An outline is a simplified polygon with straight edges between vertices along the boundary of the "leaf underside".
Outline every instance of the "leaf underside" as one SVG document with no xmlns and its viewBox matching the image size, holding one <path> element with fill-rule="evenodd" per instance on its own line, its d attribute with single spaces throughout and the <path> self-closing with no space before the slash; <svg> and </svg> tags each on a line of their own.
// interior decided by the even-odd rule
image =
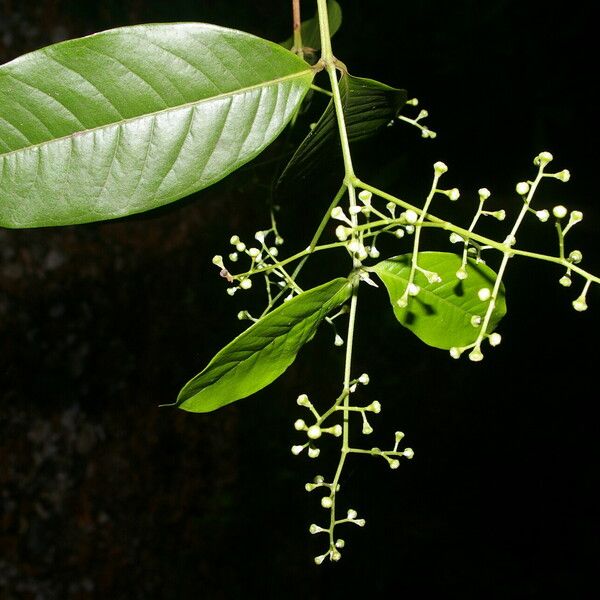
<svg viewBox="0 0 600 600">
<path fill-rule="evenodd" d="M 294 360 L 298 352 L 314 335 L 320 323 L 330 311 L 344 303 L 350 296 L 352 287 L 347 279 L 339 278 L 302 293 L 277 308 L 255 323 L 216 354 L 205 369 L 186 384 L 181 391 L 176 403 L 179 408 L 192 412 L 208 412 L 246 397 L 265 387 L 281 375 Z"/>
<path fill-rule="evenodd" d="M 0 67 L 0 227 L 31 227 L 72 224 L 115 218 L 162 206 L 213 184 L 257 155 L 281 132 L 311 85 L 313 74 L 308 64 L 278 45 L 243 32 L 200 23 L 142 25 L 117 29 L 53 45 L 23 56 Z"/>
<path fill-rule="evenodd" d="M 339 84 L 347 132 L 350 143 L 361 141 L 375 135 L 392 121 L 401 111 L 407 100 L 407 90 L 394 88 L 370 79 L 355 77 L 345 73 L 340 79 Z M 329 165 L 333 156 L 341 156 L 340 143 L 334 104 L 332 99 L 314 128 L 309 133 L 298 148 L 285 168 L 278 181 L 278 186 L 283 186 L 308 177 L 325 157 Z"/>
<path fill-rule="evenodd" d="M 397 303 L 406 289 L 411 267 L 411 254 L 407 254 L 382 261 L 369 269 L 377 274 L 387 289 L 395 316 L 401 324 L 410 330 L 428 345 L 443 349 L 467 346 L 476 340 L 479 330 L 471 324 L 472 317 L 485 315 L 488 303 L 480 300 L 477 293 L 482 287 L 492 288 L 497 277 L 492 269 L 483 264 L 478 264 L 472 259 L 468 259 L 466 269 L 468 276 L 465 280 L 457 280 L 456 273 L 461 265 L 461 257 L 453 253 L 439 252 L 419 252 L 418 257 L 418 265 L 422 268 L 437 273 L 442 279 L 442 283 L 429 283 L 424 274 L 416 272 L 415 282 L 421 289 L 417 297 L 410 297 L 406 308 L 399 307 Z M 488 328 L 488 333 L 492 332 L 506 312 L 505 292 L 502 284 Z"/>
</svg>

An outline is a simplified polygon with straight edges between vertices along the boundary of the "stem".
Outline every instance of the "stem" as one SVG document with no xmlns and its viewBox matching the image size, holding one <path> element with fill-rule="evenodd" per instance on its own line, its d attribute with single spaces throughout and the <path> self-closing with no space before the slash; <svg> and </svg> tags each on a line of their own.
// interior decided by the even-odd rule
<svg viewBox="0 0 600 600">
<path fill-rule="evenodd" d="M 293 26 L 293 51 L 299 56 L 303 59 L 303 47 L 301 31 L 301 17 L 300 0 L 292 0 Z"/>
</svg>

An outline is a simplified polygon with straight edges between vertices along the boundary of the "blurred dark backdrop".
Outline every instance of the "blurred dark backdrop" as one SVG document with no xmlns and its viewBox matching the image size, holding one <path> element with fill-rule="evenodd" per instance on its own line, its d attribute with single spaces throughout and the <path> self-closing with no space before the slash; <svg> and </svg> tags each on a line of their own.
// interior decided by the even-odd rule
<svg viewBox="0 0 600 600">
<path fill-rule="evenodd" d="M 372 443 L 385 446 L 399 427 L 417 456 L 394 473 L 376 461 L 355 460 L 345 474 L 343 500 L 367 517 L 368 527 L 344 532 L 348 547 L 340 564 L 314 567 L 311 557 L 323 551 L 321 538 L 307 535 L 308 524 L 323 516 L 316 497 L 303 492 L 304 481 L 334 468 L 333 453 L 313 464 L 288 452 L 297 438 L 291 423 L 301 415 L 294 398 L 303 391 L 325 403 L 339 392 L 342 359 L 331 351 L 330 331 L 320 333 L 282 379 L 257 396 L 207 416 L 159 408 L 241 328 L 234 315 L 253 301 L 247 296 L 230 299 L 209 258 L 226 251 L 231 233 L 247 239 L 265 225 L 273 168 L 314 117 L 309 115 L 287 139 L 279 140 L 255 162 L 214 187 L 157 212 L 115 222 L 46 230 L 0 231 L 0 599 L 342 598 L 354 591 L 367 597 L 454 598 L 594 598 L 598 596 L 598 426 L 593 414 L 597 396 L 598 289 L 591 289 L 588 313 L 578 315 L 569 307 L 580 286 L 566 290 L 556 283 L 562 272 L 543 264 L 514 261 L 507 276 L 509 315 L 500 327 L 504 342 L 480 364 L 452 361 L 446 353 L 424 347 L 396 324 L 382 291 L 365 290 L 358 329 L 356 372 L 369 371 L 372 384 L 363 398 L 383 402 Z M 407 197 L 422 197 L 430 182 L 432 162 L 442 159 L 451 167 L 445 181 L 462 189 L 463 199 L 452 205 L 457 221 L 468 222 L 479 186 L 492 189 L 495 206 L 515 210 L 514 184 L 533 175 L 531 160 L 541 150 L 552 151 L 557 169 L 570 168 L 571 183 L 548 182 L 539 194 L 539 207 L 563 203 L 586 216 L 570 237 L 591 270 L 599 273 L 596 126 L 596 99 L 591 91 L 597 70 L 596 30 L 586 3 L 574 1 L 557 10 L 547 4 L 520 0 L 391 2 L 382 0 L 341 0 L 345 21 L 333 47 L 353 74 L 376 78 L 419 97 L 439 138 L 425 142 L 409 127 L 390 128 L 376 143 L 356 148 L 359 175 Z M 121 25 L 163 21 L 206 21 L 245 30 L 277 41 L 289 36 L 289 1 L 237 0 L 0 1 L 0 63 L 55 41 Z M 280 199 L 282 232 L 291 247 L 303 247 L 328 201 L 317 184 L 297 197 Z M 553 225 L 531 224 L 526 229 L 528 247 L 554 252 Z M 335 265 L 315 260 L 312 282 L 324 281 Z M 313 2 L 304 2 L 306 13 L 313 14 Z"/>
</svg>

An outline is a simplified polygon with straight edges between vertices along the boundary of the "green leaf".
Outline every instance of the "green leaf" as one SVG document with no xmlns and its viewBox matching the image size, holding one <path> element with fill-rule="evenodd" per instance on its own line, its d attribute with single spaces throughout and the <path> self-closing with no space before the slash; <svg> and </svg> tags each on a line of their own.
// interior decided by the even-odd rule
<svg viewBox="0 0 600 600">
<path fill-rule="evenodd" d="M 397 116 L 407 101 L 407 90 L 394 88 L 373 80 L 351 76 L 345 73 L 340 80 L 339 84 L 347 132 L 350 143 L 360 141 L 374 136 Z M 306 178 L 325 156 L 329 162 L 331 157 L 340 154 L 340 142 L 333 100 L 331 100 L 315 127 L 309 133 L 292 157 L 279 179 L 278 186 L 288 181 L 293 182 L 300 178 Z"/>
<path fill-rule="evenodd" d="M 0 66 L 0 226 L 16 228 L 72 224 L 120 217 L 159 207 L 211 185 L 256 156 L 281 132 L 309 88 L 314 74 L 305 62 L 276 44 L 239 31 L 198 23 L 144 25 L 116 29 L 47 47 Z"/>
<path fill-rule="evenodd" d="M 350 297 L 352 287 L 347 279 L 339 278 L 307 291 L 286 302 L 258 321 L 218 352 L 203 371 L 187 383 L 180 392 L 176 404 L 182 409 L 193 412 L 208 412 L 248 396 L 268 385 L 281 375 L 294 360 L 300 348 L 313 337 L 320 323 L 330 311 L 344 303 Z"/>
<path fill-rule="evenodd" d="M 302 43 L 304 48 L 316 50 L 320 50 L 321 46 L 319 21 L 317 11 L 313 17 L 301 23 L 301 29 Z M 342 21 L 342 11 L 340 5 L 334 0 L 328 0 L 327 5 L 330 34 L 331 38 L 340 28 Z M 280 44 L 289 50 L 293 47 L 293 36 Z"/>
<path fill-rule="evenodd" d="M 461 265 L 461 257 L 453 253 L 439 252 L 419 252 L 418 263 L 420 267 L 438 274 L 442 279 L 441 283 L 429 283 L 424 274 L 420 272 L 416 273 L 415 282 L 421 289 L 417 296 L 410 297 L 406 308 L 399 307 L 397 303 L 406 289 L 410 272 L 411 253 L 382 261 L 369 269 L 377 274 L 388 290 L 391 303 L 398 321 L 428 345 L 443 349 L 467 346 L 476 340 L 479 330 L 470 323 L 473 316 L 484 316 L 489 302 L 482 302 L 478 296 L 478 292 L 482 287 L 492 289 L 497 275 L 488 267 L 469 258 L 466 268 L 468 277 L 463 280 L 457 279 L 456 274 Z M 491 317 L 488 333 L 492 332 L 506 312 L 505 293 L 502 285 Z"/>
</svg>

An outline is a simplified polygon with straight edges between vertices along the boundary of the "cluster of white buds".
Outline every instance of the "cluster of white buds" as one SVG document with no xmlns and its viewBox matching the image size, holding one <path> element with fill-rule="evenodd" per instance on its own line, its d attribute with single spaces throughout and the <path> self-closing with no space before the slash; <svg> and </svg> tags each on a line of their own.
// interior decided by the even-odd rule
<svg viewBox="0 0 600 600">
<path fill-rule="evenodd" d="M 402 121 L 406 122 L 418 128 L 421 132 L 421 136 L 424 138 L 434 139 L 437 135 L 434 131 L 430 130 L 427 126 L 420 123 L 421 121 L 429 116 L 428 110 L 421 109 L 415 119 L 407 117 L 403 115 L 399 115 L 397 118 Z M 418 99 L 414 98 L 407 101 L 406 104 L 410 106 L 418 106 Z"/>
</svg>

